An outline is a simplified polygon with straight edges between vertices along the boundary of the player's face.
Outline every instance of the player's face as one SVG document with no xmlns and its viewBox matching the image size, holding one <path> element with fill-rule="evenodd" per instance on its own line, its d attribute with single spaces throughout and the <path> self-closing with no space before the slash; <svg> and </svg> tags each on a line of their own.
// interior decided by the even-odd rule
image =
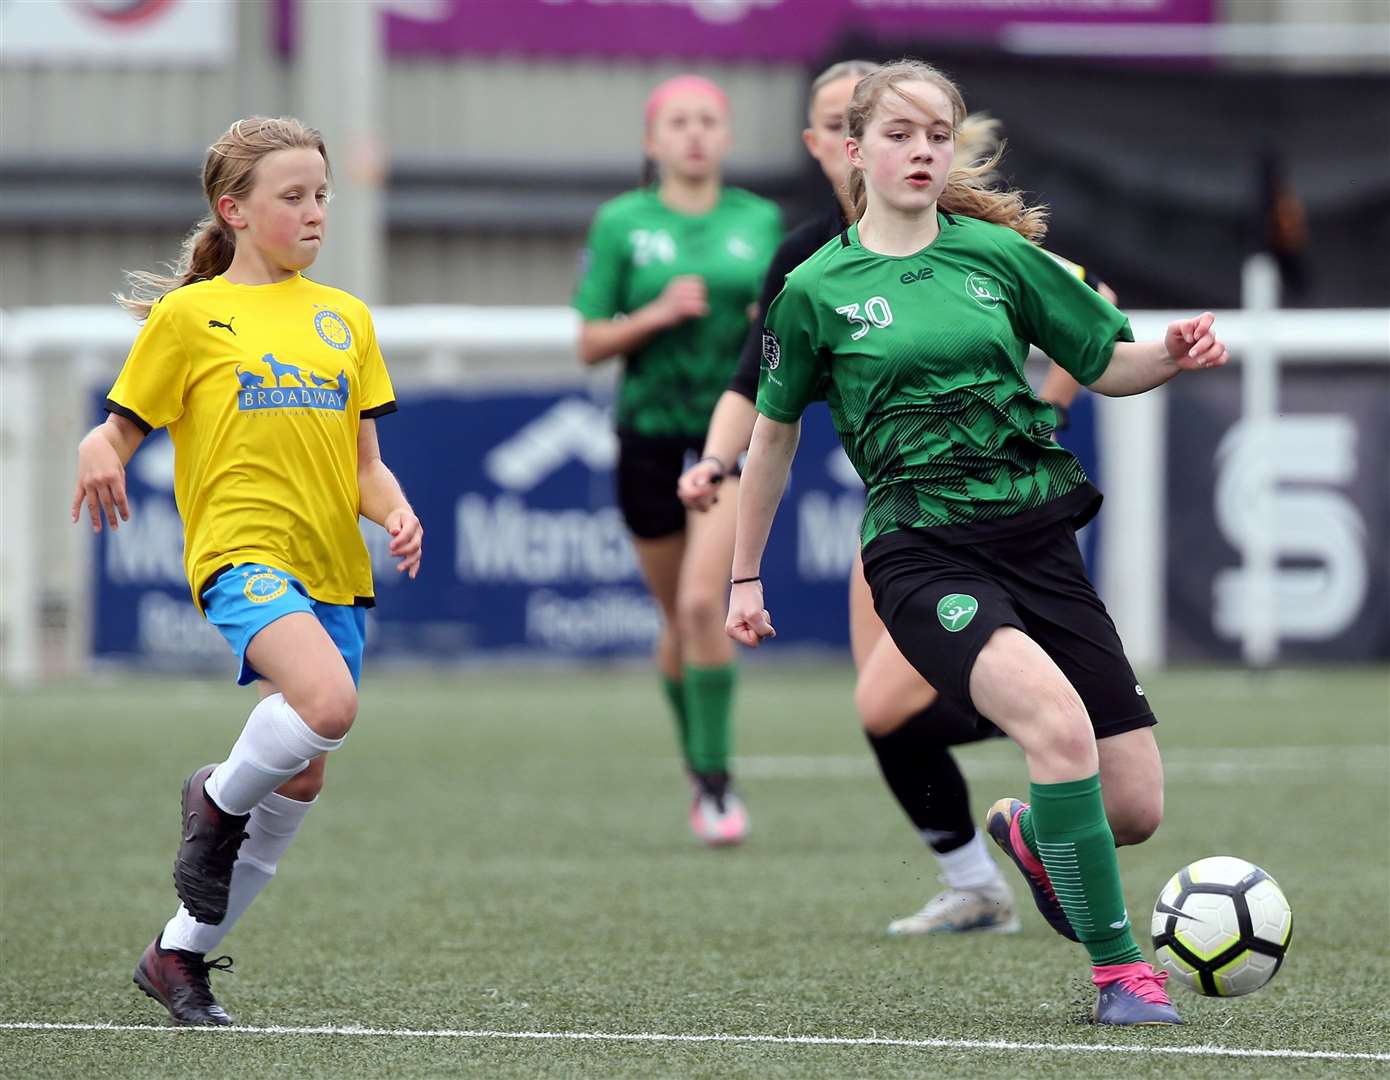
<svg viewBox="0 0 1390 1080">
<path fill-rule="evenodd" d="M 645 152 L 661 166 L 664 172 L 689 180 L 701 180 L 718 173 L 731 142 L 731 133 L 727 115 L 720 101 L 711 95 L 696 89 L 672 95 L 664 101 L 650 124 L 645 140 Z"/>
<path fill-rule="evenodd" d="M 850 75 L 826 84 L 816 94 L 809 111 L 809 126 L 803 131 L 803 140 L 812 157 L 819 163 L 827 179 L 837 191 L 846 184 L 849 166 L 845 145 L 847 127 L 846 116 L 850 99 L 861 76 Z"/>
<path fill-rule="evenodd" d="M 847 139 L 850 163 L 863 170 L 870 201 L 879 200 L 901 212 L 921 211 L 933 207 L 945 185 L 955 150 L 951 103 L 944 90 L 931 83 L 917 81 L 884 93 L 875 107 L 860 140 Z"/>
<path fill-rule="evenodd" d="M 237 244 L 251 243 L 259 249 L 269 262 L 285 270 L 296 271 L 306 269 L 315 261 L 324 237 L 328 196 L 325 160 L 316 149 L 296 148 L 272 152 L 257 162 L 253 188 L 248 196 L 237 204 L 246 227 L 237 234 Z"/>
</svg>

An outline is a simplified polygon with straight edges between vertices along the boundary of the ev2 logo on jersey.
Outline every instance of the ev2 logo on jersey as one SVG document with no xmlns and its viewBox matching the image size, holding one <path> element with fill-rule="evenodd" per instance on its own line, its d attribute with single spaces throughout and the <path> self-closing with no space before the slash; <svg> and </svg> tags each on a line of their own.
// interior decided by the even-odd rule
<svg viewBox="0 0 1390 1080">
<path fill-rule="evenodd" d="M 863 303 L 863 315 L 860 314 L 861 306 L 858 302 L 835 308 L 837 314 L 842 314 L 856 328 L 851 334 L 851 339 L 857 341 L 869 333 L 871 327 L 884 328 L 892 324 L 893 316 L 888 302 L 883 296 L 873 296 Z"/>
</svg>

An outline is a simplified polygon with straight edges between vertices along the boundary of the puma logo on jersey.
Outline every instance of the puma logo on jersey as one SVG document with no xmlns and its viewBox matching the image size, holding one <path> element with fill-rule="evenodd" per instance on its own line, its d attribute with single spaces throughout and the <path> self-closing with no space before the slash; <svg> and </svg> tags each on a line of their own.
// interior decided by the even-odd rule
<svg viewBox="0 0 1390 1080">
<path fill-rule="evenodd" d="M 231 316 L 227 322 L 223 322 L 213 319 L 208 320 L 208 328 L 221 328 L 226 330 L 234 336 L 237 336 L 232 324 L 234 321 L 235 316 Z"/>
<path fill-rule="evenodd" d="M 903 273 L 900 277 L 900 282 L 905 285 L 930 279 L 934 276 L 934 270 L 929 266 L 925 266 L 916 271 L 910 271 Z"/>
</svg>

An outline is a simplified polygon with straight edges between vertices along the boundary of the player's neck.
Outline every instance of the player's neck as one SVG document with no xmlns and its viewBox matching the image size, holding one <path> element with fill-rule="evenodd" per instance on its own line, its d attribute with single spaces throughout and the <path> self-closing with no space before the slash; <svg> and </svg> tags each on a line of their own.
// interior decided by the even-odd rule
<svg viewBox="0 0 1390 1080">
<path fill-rule="evenodd" d="M 242 285 L 258 285 L 277 284 L 296 276 L 298 271 L 288 270 L 271 262 L 260 252 L 248 245 L 239 245 L 236 249 L 230 265 L 221 276 L 230 283 Z"/>
<path fill-rule="evenodd" d="M 695 215 L 706 213 L 713 209 L 719 201 L 722 185 L 718 175 L 694 180 L 688 180 L 669 175 L 662 178 L 658 190 L 659 198 L 664 206 L 679 213 Z"/>
<path fill-rule="evenodd" d="M 895 257 L 914 254 L 933 243 L 941 233 L 935 202 L 928 208 L 903 212 L 881 203 L 869 205 L 858 224 L 858 236 L 861 246 L 874 253 Z"/>
</svg>

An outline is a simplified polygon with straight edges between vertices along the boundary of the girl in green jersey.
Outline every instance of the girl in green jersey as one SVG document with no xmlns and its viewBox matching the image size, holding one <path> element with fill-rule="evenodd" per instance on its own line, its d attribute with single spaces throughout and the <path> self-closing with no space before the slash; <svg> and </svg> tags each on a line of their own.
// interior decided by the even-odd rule
<svg viewBox="0 0 1390 1080">
<path fill-rule="evenodd" d="M 850 104 L 847 146 L 857 221 L 794 271 L 767 316 L 757 418 L 741 492 L 727 632 L 750 646 L 774 634 L 757 571 L 796 444 L 800 413 L 814 398 L 826 398 L 847 453 L 869 489 L 862 532 L 864 567 L 877 610 L 902 655 L 943 695 L 973 707 L 1021 745 L 1031 777 L 1031 804 L 1004 798 L 989 812 L 989 832 L 1024 874 L 1040 910 L 1061 934 L 1086 945 L 1098 989 L 1096 1022 L 1121 1025 L 1181 1023 L 1157 975 L 1142 959 L 1124 906 L 1114 842 L 1102 796 L 1097 736 L 1126 741 L 1132 797 L 1161 791 L 1161 771 L 1149 708 L 1107 614 L 1085 575 L 1073 533 L 1098 508 L 1099 496 L 1073 458 L 1051 440 L 1052 417 L 1023 381 L 1022 364 L 1031 343 L 1058 360 L 1082 383 L 1113 397 L 1144 392 L 1181 373 L 1227 362 L 1209 314 L 1171 324 L 1161 342 L 1135 345 L 1126 319 L 1029 241 L 1041 240 L 1045 215 L 1014 192 L 992 191 L 954 163 L 956 133 L 966 113 L 958 88 L 934 68 L 905 60 L 862 79 Z"/>
<path fill-rule="evenodd" d="M 891 921 L 887 931 L 894 936 L 970 932 L 1013 932 L 1021 928 L 1011 891 L 973 820 L 966 781 L 952 753 L 953 746 L 1001 734 L 991 726 L 982 731 L 975 712 L 940 696 L 900 653 L 876 615 L 857 549 L 849 573 L 850 649 L 857 673 L 854 701 L 862 726 L 889 790 L 934 856 L 945 887 L 914 913 Z M 719 490 L 718 460 L 732 460 L 747 450 L 756 417 L 762 320 L 787 275 L 855 218 L 848 194 L 849 165 L 845 148 L 846 115 L 855 86 L 880 65 L 862 60 L 836 63 L 811 82 L 803 141 L 825 175 L 836 198 L 824 211 L 790 231 L 779 247 L 764 283 L 756 326 L 745 341 L 738 370 L 714 411 L 701 459 L 682 474 L 679 492 L 688 509 L 700 511 L 711 508 Z M 997 162 L 1002 152 L 999 123 L 980 114 L 967 117 L 956 136 L 958 160 Z M 1080 387 L 1062 367 L 1051 365 L 1038 395 L 1063 414 Z M 1143 839 L 1133 820 L 1111 818 L 1119 843 Z M 1065 264 L 1113 303 L 1114 293 L 1073 264 Z"/>
<path fill-rule="evenodd" d="M 689 823 L 698 838 L 711 845 L 737 844 L 749 828 L 746 810 L 730 789 L 731 710 L 735 676 L 732 645 L 721 630 L 732 549 L 736 499 L 728 499 L 711 514 L 687 515 L 676 494 L 677 480 L 688 459 L 698 458 L 713 407 L 733 371 L 764 272 L 780 237 L 780 216 L 773 203 L 722 183 L 722 163 L 731 145 L 728 102 L 717 84 L 694 76 L 680 76 L 657 87 L 647 103 L 644 150 L 658 181 L 605 203 L 594 217 L 574 305 L 583 319 L 578 352 L 586 364 L 622 357 L 623 371 L 615 407 L 618 436 L 617 495 L 646 584 L 664 616 L 656 656 L 666 695 L 676 717 L 683 756 L 695 788 Z M 716 463 L 736 486 L 736 461 Z"/>
</svg>

